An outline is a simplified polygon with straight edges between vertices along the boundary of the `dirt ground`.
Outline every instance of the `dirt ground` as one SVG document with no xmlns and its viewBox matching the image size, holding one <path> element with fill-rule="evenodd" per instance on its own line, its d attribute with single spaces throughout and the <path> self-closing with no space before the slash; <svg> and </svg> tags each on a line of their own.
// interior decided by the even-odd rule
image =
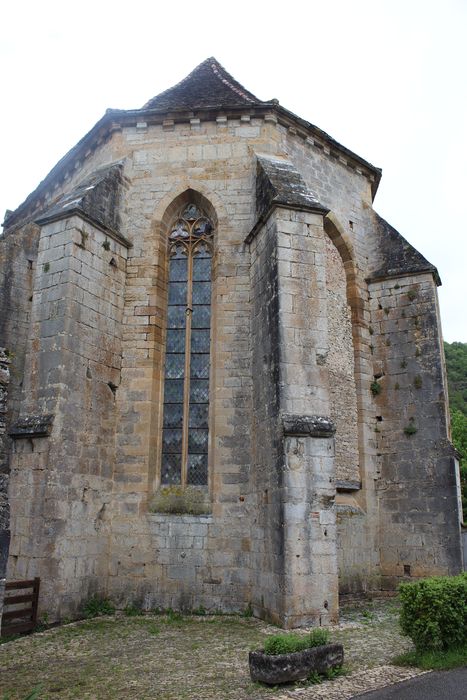
<svg viewBox="0 0 467 700">
<path fill-rule="evenodd" d="M 287 696 L 304 698 L 313 697 L 313 688 L 323 697 L 324 686 L 329 686 L 329 696 L 335 694 L 341 678 L 312 687 L 291 686 L 273 689 L 251 682 L 248 669 L 248 651 L 262 647 L 266 636 L 279 630 L 256 619 L 236 616 L 123 615 L 119 614 L 60 626 L 0 645 L 0 700 L 24 700 L 33 689 L 40 688 L 38 699 L 71 698 L 105 700 L 135 699 L 140 700 L 254 700 Z M 348 679 L 364 670 L 385 666 L 393 656 L 409 648 L 412 644 L 398 632 L 398 605 L 393 599 L 344 607 L 340 624 L 331 629 L 331 640 L 343 643 Z"/>
</svg>

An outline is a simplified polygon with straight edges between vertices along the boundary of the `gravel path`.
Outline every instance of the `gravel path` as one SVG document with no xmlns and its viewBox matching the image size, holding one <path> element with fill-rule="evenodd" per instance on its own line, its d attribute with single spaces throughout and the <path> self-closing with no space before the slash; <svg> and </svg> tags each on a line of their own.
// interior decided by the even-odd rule
<svg viewBox="0 0 467 700">
<path fill-rule="evenodd" d="M 363 692 L 418 675 L 422 671 L 391 666 L 390 659 L 410 647 L 410 642 L 401 636 L 397 625 L 398 611 L 394 600 L 382 600 L 351 606 L 344 606 L 340 624 L 331 629 L 331 639 L 344 643 L 346 675 L 319 685 L 300 685 L 271 688 L 252 683 L 249 677 L 247 657 L 250 649 L 261 648 L 266 636 L 279 630 L 256 619 L 233 616 L 176 616 L 148 615 L 132 617 L 121 616 L 102 618 L 65 625 L 10 642 L 0 647 L 0 700 L 23 700 L 33 688 L 41 687 L 40 700 L 79 698 L 83 700 L 249 700 L 297 698 L 322 698 L 328 700 L 345 700 Z"/>
</svg>

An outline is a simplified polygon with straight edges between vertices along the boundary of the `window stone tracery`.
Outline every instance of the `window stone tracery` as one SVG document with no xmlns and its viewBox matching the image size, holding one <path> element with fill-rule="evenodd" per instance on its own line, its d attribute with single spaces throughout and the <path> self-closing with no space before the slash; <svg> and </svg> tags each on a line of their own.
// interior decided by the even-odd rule
<svg viewBox="0 0 467 700">
<path fill-rule="evenodd" d="M 161 485 L 206 486 L 208 482 L 209 408 L 209 382 L 211 339 L 211 294 L 213 241 L 214 231 L 210 219 L 194 204 L 187 204 L 171 228 L 169 236 L 169 264 L 167 330 L 164 379 L 163 432 L 162 440 Z"/>
</svg>

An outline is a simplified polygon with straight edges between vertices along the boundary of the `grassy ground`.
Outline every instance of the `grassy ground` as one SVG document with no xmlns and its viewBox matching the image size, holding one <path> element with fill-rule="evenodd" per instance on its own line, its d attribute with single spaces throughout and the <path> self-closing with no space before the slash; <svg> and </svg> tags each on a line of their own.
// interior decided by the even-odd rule
<svg viewBox="0 0 467 700">
<path fill-rule="evenodd" d="M 127 616 L 120 615 L 74 623 L 12 641 L 0 647 L 0 700 L 23 700 L 35 687 L 40 687 L 39 699 L 70 698 L 106 700 L 132 699 L 183 700 L 257 700 L 274 697 L 278 691 L 250 682 L 248 668 L 248 650 L 262 647 L 267 635 L 278 632 L 275 628 L 255 619 L 232 616 L 193 616 L 161 615 Z M 411 649 L 410 641 L 400 636 L 397 623 L 397 608 L 394 600 L 344 608 L 340 625 L 331 631 L 331 640 L 343 642 L 346 657 L 345 664 L 350 671 L 375 667 L 389 662 L 394 655 Z"/>
<path fill-rule="evenodd" d="M 462 666 L 467 666 L 467 646 L 442 651 L 425 651 L 423 652 L 412 650 L 397 656 L 393 659 L 393 663 L 402 666 L 414 666 L 426 670 L 447 670 Z"/>
</svg>

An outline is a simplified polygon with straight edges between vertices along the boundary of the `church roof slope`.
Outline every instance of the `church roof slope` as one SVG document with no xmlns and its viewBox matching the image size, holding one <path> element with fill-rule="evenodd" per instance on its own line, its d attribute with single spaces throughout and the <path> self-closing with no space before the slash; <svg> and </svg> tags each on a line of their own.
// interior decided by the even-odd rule
<svg viewBox="0 0 467 700">
<path fill-rule="evenodd" d="M 379 239 L 379 268 L 371 274 L 368 281 L 414 274 L 419 274 L 423 272 L 429 272 L 433 275 L 437 284 L 441 286 L 441 281 L 436 267 L 431 263 L 406 240 L 399 232 L 374 211 L 376 222 L 376 229 Z"/>
<path fill-rule="evenodd" d="M 214 57 L 210 57 L 197 66 L 187 77 L 177 84 L 154 97 L 144 105 L 143 109 L 154 109 L 166 111 L 173 111 L 181 109 L 216 108 L 226 106 L 249 106 L 266 104 L 246 89 L 229 74 Z"/>
</svg>

